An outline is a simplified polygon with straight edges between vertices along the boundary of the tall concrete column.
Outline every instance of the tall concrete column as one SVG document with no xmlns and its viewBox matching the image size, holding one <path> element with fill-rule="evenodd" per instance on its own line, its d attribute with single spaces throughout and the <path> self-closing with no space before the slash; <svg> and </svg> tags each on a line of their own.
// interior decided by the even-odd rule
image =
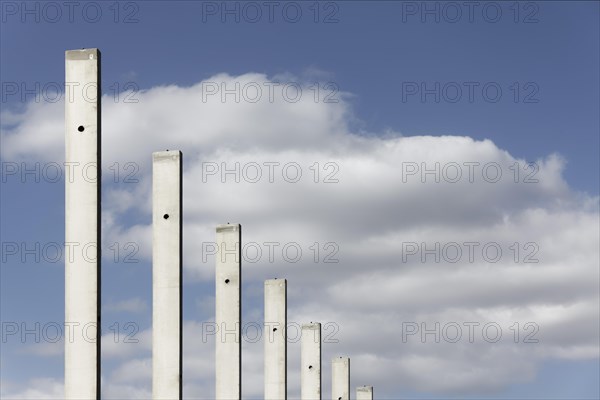
<svg viewBox="0 0 600 400">
<path fill-rule="evenodd" d="M 153 332 L 152 352 L 153 356 L 153 400 L 182 399 L 182 153 L 178 151 L 162 151 L 153 153 L 153 183 L 152 192 L 153 214 Z"/>
<path fill-rule="evenodd" d="M 216 272 L 215 276 L 216 282 L 216 306 L 215 321 L 217 325 L 218 333 L 216 340 L 216 380 L 215 395 L 217 400 L 233 400 L 241 398 L 241 282 L 241 224 L 225 224 L 217 226 L 216 235 L 218 250 L 216 256 Z"/>
<path fill-rule="evenodd" d="M 350 359 L 347 357 L 337 357 L 332 360 L 332 400 L 350 400 Z"/>
<path fill-rule="evenodd" d="M 373 387 L 371 386 L 360 386 L 362 387 L 357 387 L 356 392 L 356 400 L 373 400 Z"/>
<path fill-rule="evenodd" d="M 65 140 L 66 144 L 65 165 L 65 329 L 65 399 L 100 399 L 100 314 L 101 252 L 100 248 L 101 150 L 101 74 L 100 51 L 96 49 L 66 50 L 65 59 Z"/>
<path fill-rule="evenodd" d="M 265 281 L 264 288 L 264 319 L 265 323 L 264 346 L 264 400 L 283 400 L 287 399 L 287 284 L 287 280 L 283 279 L 273 279 Z"/>
<path fill-rule="evenodd" d="M 301 336 L 301 400 L 321 400 L 321 323 L 312 323 L 302 325 Z"/>
</svg>

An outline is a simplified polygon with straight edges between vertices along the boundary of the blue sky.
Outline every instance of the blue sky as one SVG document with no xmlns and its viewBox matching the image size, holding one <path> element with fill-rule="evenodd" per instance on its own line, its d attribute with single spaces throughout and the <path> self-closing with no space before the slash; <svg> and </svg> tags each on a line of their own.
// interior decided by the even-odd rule
<svg viewBox="0 0 600 400">
<path fill-rule="evenodd" d="M 64 141 L 63 103 L 43 101 L 55 83 L 64 84 L 64 50 L 97 46 L 102 52 L 104 163 L 103 232 L 105 244 L 117 242 L 121 255 L 115 263 L 110 249 L 103 249 L 103 324 L 136 322 L 140 345 L 118 343 L 102 354 L 105 398 L 144 398 L 149 392 L 151 297 L 149 166 L 151 151 L 179 147 L 184 153 L 185 280 L 184 317 L 190 338 L 201 332 L 201 322 L 213 319 L 214 292 L 210 261 L 199 260 L 199 242 L 213 241 L 214 225 L 229 221 L 242 223 L 247 240 L 300 242 L 307 255 L 312 242 L 337 244 L 341 263 L 327 264 L 310 260 L 246 263 L 244 319 L 261 321 L 262 280 L 276 275 L 289 277 L 290 319 L 319 317 L 340 325 L 339 343 L 325 347 L 323 396 L 329 396 L 328 357 L 342 353 L 353 356 L 352 386 L 372 383 L 381 398 L 599 398 L 598 256 L 600 8 L 598 2 L 483 2 L 473 5 L 472 21 L 463 2 L 278 2 L 270 22 L 263 2 L 256 2 L 262 13 L 255 24 L 253 10 L 238 2 L 150 1 L 146 2 L 96 2 L 89 6 L 87 19 L 77 7 L 71 23 L 63 5 L 60 18 L 40 2 L 29 2 L 33 14 L 25 13 L 21 2 L 1 2 L 2 163 L 62 163 Z M 64 182 L 32 181 L 2 171 L 1 243 L 62 243 L 64 227 Z M 1 275 L 1 321 L 33 324 L 64 320 L 64 273 L 61 264 L 3 255 Z M 63 362 L 60 344 L 32 343 L 31 335 L 24 343 L 12 337 L 2 344 L 1 377 L 5 397 L 60 397 Z M 416 343 L 395 341 L 404 322 L 497 321 L 510 339 L 512 323 L 535 321 L 539 327 L 539 344 L 500 342 Z M 298 162 L 307 178 L 312 164 L 334 161 L 339 169 L 337 185 L 284 182 L 252 184 L 202 180 L 203 162 L 263 162 L 269 160 Z M 430 241 L 445 243 L 475 240 L 501 243 L 506 255 L 512 242 L 520 243 L 519 263 L 502 260 L 498 269 L 484 259 L 460 263 L 399 262 L 400 243 Z M 504 179 L 496 185 L 476 177 L 475 183 L 421 182 L 418 174 L 402 178 L 408 163 L 496 163 L 502 166 Z M 297 104 L 275 96 L 275 102 L 219 101 L 219 95 L 200 101 L 209 83 L 237 84 L 296 83 L 304 89 Z M 209 363 L 213 347 L 189 338 L 184 394 L 193 399 L 214 386 Z M 244 397 L 260 398 L 262 385 L 261 346 L 248 343 Z M 528 162 L 536 162 L 538 184 L 512 183 L 514 162 L 522 169 Z M 298 347 L 290 346 L 290 394 L 297 393 L 297 354 Z M 536 265 L 521 262 L 532 242 L 539 246 Z M 126 243 L 136 243 L 136 263 L 123 263 Z M 135 163 L 137 184 L 123 180 L 126 162 Z M 381 344 L 391 340 L 390 350 L 366 343 L 365 334 Z M 40 102 L 22 90 L 41 87 Z M 239 7 L 239 22 L 222 7 Z M 365 295 L 365 304 L 355 304 L 352 293 Z M 434 14 L 421 14 L 426 7 L 439 11 L 439 23 Z M 98 8 L 102 13 L 96 23 L 88 20 Z M 112 183 L 115 161 L 122 175 Z M 321 89 L 317 102 L 313 98 L 315 81 Z M 303 13 L 297 22 L 290 22 L 298 8 Z M 128 104 L 123 89 L 134 88 Z M 462 15 L 452 22 L 457 3 Z M 390 327 L 374 333 L 382 321 Z M 438 92 L 421 96 L 423 88 Z"/>
</svg>

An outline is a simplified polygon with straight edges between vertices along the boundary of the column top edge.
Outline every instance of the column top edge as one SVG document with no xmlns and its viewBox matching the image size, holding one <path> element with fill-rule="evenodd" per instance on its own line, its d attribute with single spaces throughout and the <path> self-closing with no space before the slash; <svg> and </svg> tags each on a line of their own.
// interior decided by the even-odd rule
<svg viewBox="0 0 600 400">
<path fill-rule="evenodd" d="M 159 155 L 163 154 L 168 155 L 178 154 L 182 154 L 183 153 L 179 150 L 165 150 L 163 151 L 158 151 L 151 153 L 154 155 Z"/>
<path fill-rule="evenodd" d="M 317 322 L 309 322 L 311 323 L 306 323 L 302 324 L 302 329 L 320 329 L 321 327 L 321 323 Z"/>
<path fill-rule="evenodd" d="M 98 59 L 101 54 L 100 50 L 96 48 L 83 48 L 85 49 L 69 50 L 65 50 L 65 60 L 83 60 Z"/>
<path fill-rule="evenodd" d="M 167 151 L 163 151 L 153 152 L 152 154 L 153 160 L 157 161 L 165 159 L 180 159 L 182 155 L 182 152 L 178 150 L 165 150 Z"/>
<path fill-rule="evenodd" d="M 341 356 L 337 357 L 334 357 L 332 360 L 332 362 L 347 362 L 351 359 L 349 357 L 345 356 Z"/>
<path fill-rule="evenodd" d="M 265 285 L 269 284 L 270 285 L 275 284 L 286 283 L 287 285 L 287 279 L 283 278 L 274 278 L 272 279 L 268 279 L 264 281 Z"/>
<path fill-rule="evenodd" d="M 236 232 L 240 230 L 242 225 L 238 224 L 232 224 L 228 223 L 226 224 L 220 224 L 216 226 L 216 231 L 217 233 L 222 232 Z"/>
</svg>

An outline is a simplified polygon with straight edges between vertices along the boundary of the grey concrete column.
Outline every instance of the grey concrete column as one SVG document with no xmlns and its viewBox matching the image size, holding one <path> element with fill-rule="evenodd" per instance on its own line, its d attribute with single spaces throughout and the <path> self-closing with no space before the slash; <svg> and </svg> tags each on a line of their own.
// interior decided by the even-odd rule
<svg viewBox="0 0 600 400">
<path fill-rule="evenodd" d="M 153 180 L 152 193 L 153 215 L 153 301 L 152 344 L 153 364 L 153 400 L 182 399 L 182 153 L 178 151 L 162 151 L 153 153 Z"/>
<path fill-rule="evenodd" d="M 350 400 L 350 359 L 347 357 L 337 357 L 332 360 L 332 400 Z"/>
<path fill-rule="evenodd" d="M 264 400 L 283 400 L 287 399 L 287 284 L 287 280 L 283 279 L 271 279 L 264 282 L 264 314 L 265 328 L 263 337 L 264 341 Z"/>
<path fill-rule="evenodd" d="M 241 278 L 241 224 L 225 224 L 217 226 L 216 235 L 218 250 L 216 256 L 216 300 L 215 321 L 217 325 L 218 333 L 216 340 L 216 356 L 215 360 L 216 376 L 215 396 L 217 400 L 232 400 L 241 398 Z"/>
<path fill-rule="evenodd" d="M 312 323 L 302 325 L 301 338 L 301 400 L 321 400 L 321 323 Z"/>
<path fill-rule="evenodd" d="M 361 386 L 356 388 L 356 400 L 373 400 L 373 387 L 371 386 Z"/>
<path fill-rule="evenodd" d="M 100 241 L 101 121 L 101 73 L 100 52 L 97 48 L 65 51 L 65 141 L 66 145 L 65 164 L 65 339 L 65 399 L 83 400 L 100 398 L 100 307 L 101 260 Z"/>
</svg>

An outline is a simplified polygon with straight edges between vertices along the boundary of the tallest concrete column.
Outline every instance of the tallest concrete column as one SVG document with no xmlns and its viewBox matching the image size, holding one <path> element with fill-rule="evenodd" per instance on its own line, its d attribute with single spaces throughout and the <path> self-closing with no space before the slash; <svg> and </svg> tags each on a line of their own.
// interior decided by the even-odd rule
<svg viewBox="0 0 600 400">
<path fill-rule="evenodd" d="M 96 49 L 68 50 L 65 55 L 65 141 L 66 145 L 65 164 L 65 359 L 65 399 L 84 400 L 100 398 L 100 266 L 101 254 L 99 242 L 100 236 L 100 212 L 101 146 L 100 51 Z"/>
</svg>

